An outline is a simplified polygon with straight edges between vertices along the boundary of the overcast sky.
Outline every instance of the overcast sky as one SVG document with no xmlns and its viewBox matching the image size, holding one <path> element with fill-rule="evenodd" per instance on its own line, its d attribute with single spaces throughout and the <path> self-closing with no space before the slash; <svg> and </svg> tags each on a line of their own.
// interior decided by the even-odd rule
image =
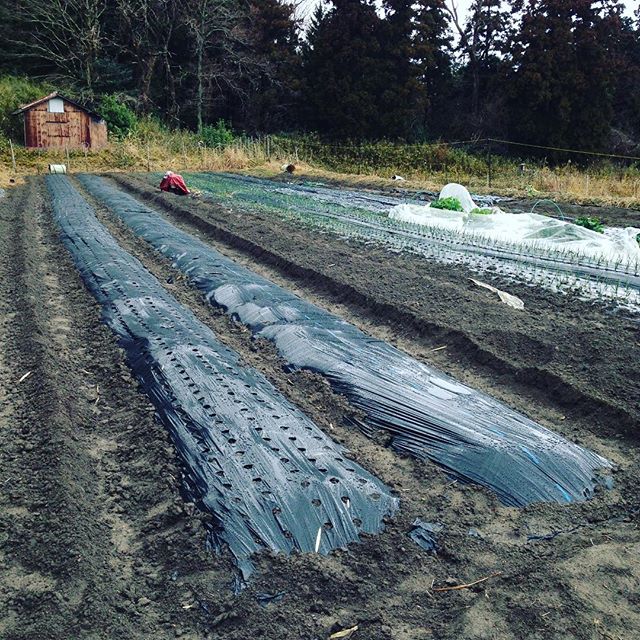
<svg viewBox="0 0 640 640">
<path fill-rule="evenodd" d="M 455 0 L 455 3 L 461 15 L 465 15 L 473 0 Z M 308 15 L 316 5 L 321 3 L 323 0 L 303 0 L 303 11 Z M 623 0 L 623 3 L 626 7 L 626 14 L 630 16 L 632 15 L 635 8 L 637 6 L 638 0 Z M 452 0 L 448 0 L 449 3 Z"/>
</svg>

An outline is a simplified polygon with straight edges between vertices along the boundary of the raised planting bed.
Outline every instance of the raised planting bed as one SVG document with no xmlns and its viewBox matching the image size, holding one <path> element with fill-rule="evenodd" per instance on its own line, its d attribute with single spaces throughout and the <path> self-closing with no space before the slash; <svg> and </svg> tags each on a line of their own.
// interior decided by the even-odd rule
<svg viewBox="0 0 640 640">
<path fill-rule="evenodd" d="M 81 181 L 91 194 L 104 203 L 136 233 L 173 262 L 206 297 L 208 301 L 245 323 L 255 335 L 272 341 L 289 367 L 314 371 L 326 377 L 334 389 L 348 398 L 351 404 L 364 412 L 366 419 L 358 425 L 366 435 L 379 428 L 392 434 L 392 447 L 399 451 L 436 462 L 456 478 L 480 484 L 493 490 L 505 504 L 520 506 L 539 501 L 566 503 L 585 500 L 591 496 L 597 484 L 596 471 L 610 466 L 606 459 L 572 443 L 495 400 L 414 359 L 388 344 L 371 338 L 350 324 L 289 292 L 232 261 L 193 236 L 178 229 L 152 209 L 98 177 L 82 176 Z"/>
</svg>

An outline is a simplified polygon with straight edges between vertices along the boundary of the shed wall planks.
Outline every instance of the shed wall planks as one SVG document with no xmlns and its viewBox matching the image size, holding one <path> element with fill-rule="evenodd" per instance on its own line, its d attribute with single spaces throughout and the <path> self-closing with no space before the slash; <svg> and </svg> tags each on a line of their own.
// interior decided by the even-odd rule
<svg viewBox="0 0 640 640">
<path fill-rule="evenodd" d="M 105 146 L 107 142 L 107 130 L 106 123 L 65 100 L 63 113 L 53 113 L 48 111 L 48 102 L 39 103 L 24 113 L 25 125 L 25 146 L 29 148 L 67 148 L 71 149 L 86 148 L 96 150 Z"/>
</svg>

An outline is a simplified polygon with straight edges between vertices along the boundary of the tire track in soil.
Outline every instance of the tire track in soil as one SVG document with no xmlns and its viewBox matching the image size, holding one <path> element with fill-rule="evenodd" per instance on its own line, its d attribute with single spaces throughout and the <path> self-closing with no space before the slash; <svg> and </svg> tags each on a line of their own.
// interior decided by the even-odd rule
<svg viewBox="0 0 640 640">
<path fill-rule="evenodd" d="M 231 618 L 220 624 L 220 638 L 240 640 L 251 637 L 325 638 L 330 632 L 359 622 L 364 640 L 419 640 L 425 638 L 593 638 L 593 617 L 596 612 L 608 632 L 626 633 L 634 625 L 633 604 L 623 592 L 626 577 L 609 584 L 609 567 L 620 567 L 620 555 L 640 544 L 631 513 L 638 507 L 637 488 L 638 457 L 635 449 L 623 456 L 619 443 L 602 438 L 594 439 L 601 451 L 608 448 L 626 463 L 626 471 L 617 475 L 617 489 L 600 495 L 590 502 L 572 506 L 534 505 L 522 510 L 502 508 L 492 496 L 478 488 L 451 483 L 435 467 L 399 456 L 340 423 L 350 409 L 344 399 L 332 393 L 324 381 L 308 373 L 285 374 L 272 345 L 251 339 L 247 330 L 210 306 L 170 264 L 76 183 L 77 187 L 96 208 L 97 215 L 121 244 L 157 276 L 180 302 L 188 306 L 249 364 L 262 371 L 283 394 L 303 409 L 317 424 L 353 451 L 357 461 L 399 492 L 402 511 L 383 533 L 323 559 L 309 554 L 297 556 L 264 556 L 259 561 L 252 592 L 286 593 L 283 601 L 259 611 L 246 604 L 232 611 L 242 619 Z M 445 523 L 446 535 L 437 559 L 422 552 L 405 537 L 414 516 Z M 577 571 L 565 570 L 590 547 L 601 553 L 602 565 L 588 578 L 598 585 L 599 604 L 596 608 L 580 593 L 584 584 L 575 578 Z M 472 579 L 504 569 L 501 578 L 480 591 L 463 591 L 435 597 L 427 592 L 434 579 L 440 585 L 450 576 Z M 568 530 L 580 526 L 574 534 L 555 537 L 553 543 L 527 544 L 527 533 Z M 469 537 L 469 529 L 480 529 L 482 538 Z M 537 409 L 550 423 L 552 411 Z M 177 222 L 188 230 L 183 218 Z"/>
<path fill-rule="evenodd" d="M 0 205 L 0 444 L 0 564 L 0 638 L 93 638 L 202 637 L 206 621 L 227 607 L 230 562 L 215 559 L 204 549 L 204 527 L 178 494 L 179 471 L 166 431 L 153 420 L 153 408 L 138 391 L 111 334 L 100 322 L 98 308 L 83 286 L 51 222 L 41 181 L 33 179 L 14 189 Z M 218 586 L 220 593 L 209 601 L 209 614 L 197 604 Z"/>
</svg>

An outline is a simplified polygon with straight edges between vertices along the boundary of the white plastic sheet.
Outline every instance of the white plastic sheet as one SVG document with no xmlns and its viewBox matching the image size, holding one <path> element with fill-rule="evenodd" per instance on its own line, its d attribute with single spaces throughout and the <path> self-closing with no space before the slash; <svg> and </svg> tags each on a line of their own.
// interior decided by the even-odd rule
<svg viewBox="0 0 640 640">
<path fill-rule="evenodd" d="M 476 207 L 467 189 L 459 184 L 452 183 L 444 186 L 439 198 L 456 197 L 464 207 L 464 213 L 411 204 L 404 204 L 393 207 L 388 218 L 469 235 L 479 236 L 487 240 L 505 241 L 569 251 L 590 258 L 629 263 L 640 261 L 640 247 L 635 237 L 640 233 L 640 228 L 611 228 L 599 233 L 569 222 L 533 213 L 509 213 L 492 206 L 492 213 L 485 215 L 471 213 Z"/>
<path fill-rule="evenodd" d="M 460 203 L 467 214 L 477 207 L 468 190 L 464 186 L 457 183 L 449 183 L 443 188 L 438 199 L 443 199 L 451 197 L 456 198 Z"/>
</svg>

